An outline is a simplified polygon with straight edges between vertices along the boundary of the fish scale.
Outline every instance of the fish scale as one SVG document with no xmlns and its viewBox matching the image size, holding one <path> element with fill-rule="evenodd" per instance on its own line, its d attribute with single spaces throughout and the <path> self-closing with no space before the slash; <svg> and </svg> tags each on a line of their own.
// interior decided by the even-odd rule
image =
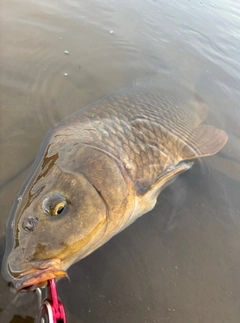
<svg viewBox="0 0 240 323">
<path fill-rule="evenodd" d="M 192 107 L 188 107 L 184 99 L 181 105 L 181 97 L 175 100 L 174 94 L 170 101 L 168 92 L 164 93 L 155 93 L 146 91 L 127 91 L 127 93 L 122 92 L 111 95 L 102 100 L 100 104 L 96 103 L 87 109 L 81 110 L 73 116 L 80 122 L 78 126 L 79 133 L 81 133 L 81 121 L 85 125 L 90 123 L 93 129 L 88 131 L 88 138 L 83 136 L 85 143 L 91 144 L 109 152 L 123 163 L 131 165 L 130 176 L 135 183 L 140 187 L 142 185 L 151 185 L 161 173 L 168 167 L 177 164 L 181 158 L 180 153 L 194 128 L 199 123 Z M 124 149 L 124 153 L 119 154 L 120 147 Z M 151 157 L 146 159 L 146 154 Z M 203 103 L 199 101 L 199 106 Z M 100 119 L 100 124 L 96 123 Z"/>
</svg>

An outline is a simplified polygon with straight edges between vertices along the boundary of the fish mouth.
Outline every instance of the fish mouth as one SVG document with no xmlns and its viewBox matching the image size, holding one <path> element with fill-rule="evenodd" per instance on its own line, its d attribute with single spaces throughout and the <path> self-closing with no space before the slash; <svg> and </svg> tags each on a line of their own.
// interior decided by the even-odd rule
<svg viewBox="0 0 240 323">
<path fill-rule="evenodd" d="M 16 274 L 10 272 L 13 278 L 12 283 L 12 289 L 14 292 L 18 292 L 22 290 L 32 291 L 39 287 L 46 287 L 48 280 L 56 278 L 68 277 L 66 271 L 62 270 L 61 265 L 61 259 L 52 259 L 48 260 L 33 262 L 31 268 L 20 273 Z"/>
</svg>

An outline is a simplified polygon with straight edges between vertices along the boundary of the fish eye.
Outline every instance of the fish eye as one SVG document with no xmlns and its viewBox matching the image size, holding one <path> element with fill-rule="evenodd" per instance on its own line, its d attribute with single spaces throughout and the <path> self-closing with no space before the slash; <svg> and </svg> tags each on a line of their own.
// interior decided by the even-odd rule
<svg viewBox="0 0 240 323">
<path fill-rule="evenodd" d="M 63 212 L 67 205 L 67 201 L 65 197 L 62 195 L 58 193 L 54 193 L 48 196 L 43 200 L 42 207 L 44 211 L 47 215 L 53 216 L 57 216 L 61 214 Z"/>
<path fill-rule="evenodd" d="M 65 203 L 61 202 L 55 207 L 53 214 L 54 212 L 54 215 L 58 215 L 62 213 L 65 207 Z"/>
</svg>

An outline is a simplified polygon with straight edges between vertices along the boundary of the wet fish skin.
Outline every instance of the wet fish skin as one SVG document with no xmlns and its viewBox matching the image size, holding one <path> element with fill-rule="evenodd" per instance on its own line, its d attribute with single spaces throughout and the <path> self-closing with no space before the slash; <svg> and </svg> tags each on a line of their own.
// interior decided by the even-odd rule
<svg viewBox="0 0 240 323">
<path fill-rule="evenodd" d="M 55 126 L 45 137 L 30 174 L 20 193 L 21 201 L 14 204 L 8 224 L 7 246 L 3 262 L 3 273 L 7 280 L 13 281 L 17 289 L 20 277 L 22 286 L 41 284 L 38 266 L 39 261 L 53 259 L 53 263 L 58 263 L 58 268 L 51 267 L 51 272 L 61 272 L 99 247 L 142 215 L 153 208 L 159 193 L 181 173 L 193 165 L 182 161 L 214 154 L 222 148 L 228 139 L 226 133 L 211 126 L 201 125 L 207 114 L 207 107 L 201 99 L 190 95 L 184 96 L 181 91 L 172 93 L 165 89 L 160 90 L 155 87 L 142 89 L 131 87 L 116 92 L 68 117 Z M 60 214 L 54 211 L 59 205 L 64 207 Z M 44 270 L 44 281 L 48 278 L 46 269 Z M 37 224 L 31 228 L 31 223 Z M 44 208 L 50 205 L 49 210 Z"/>
<path fill-rule="evenodd" d="M 151 185 L 158 175 L 164 171 L 167 167 L 174 167 L 182 158 L 182 150 L 195 128 L 205 119 L 207 112 L 207 107 L 202 100 L 194 101 L 188 100 L 179 93 L 177 95 L 166 91 L 160 93 L 145 89 L 140 92 L 132 89 L 128 90 L 125 89 L 113 95 L 108 96 L 104 100 L 76 113 L 65 120 L 63 124 L 63 128 L 68 124 L 72 124 L 71 128 L 64 129 L 63 137 L 67 134 L 72 137 L 75 131 L 77 131 L 82 143 L 88 144 L 103 150 L 113 156 L 122 163 L 125 168 L 129 170 L 129 175 L 135 183 L 136 189 Z M 192 142 L 193 149 L 197 150 L 197 146 Z M 82 126 L 79 130 L 79 122 Z M 171 105 L 171 111 L 168 110 Z"/>
</svg>

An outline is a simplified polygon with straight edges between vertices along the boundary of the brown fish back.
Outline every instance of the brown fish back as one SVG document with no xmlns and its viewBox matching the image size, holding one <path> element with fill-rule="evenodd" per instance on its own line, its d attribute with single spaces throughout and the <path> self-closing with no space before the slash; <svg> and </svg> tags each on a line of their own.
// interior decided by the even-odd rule
<svg viewBox="0 0 240 323">
<path fill-rule="evenodd" d="M 80 142 L 93 147 L 106 153 L 117 161 L 128 173 L 137 191 L 152 185 L 163 172 L 176 166 L 181 160 L 190 159 L 213 154 L 222 148 L 227 139 L 226 133 L 209 126 L 198 126 L 205 118 L 207 114 L 207 106 L 200 98 L 189 95 L 185 96 L 180 93 L 172 93 L 167 90 L 159 91 L 154 90 L 128 88 L 116 92 L 70 116 L 57 126 L 59 136 L 69 136 L 73 138 L 80 138 Z"/>
</svg>

